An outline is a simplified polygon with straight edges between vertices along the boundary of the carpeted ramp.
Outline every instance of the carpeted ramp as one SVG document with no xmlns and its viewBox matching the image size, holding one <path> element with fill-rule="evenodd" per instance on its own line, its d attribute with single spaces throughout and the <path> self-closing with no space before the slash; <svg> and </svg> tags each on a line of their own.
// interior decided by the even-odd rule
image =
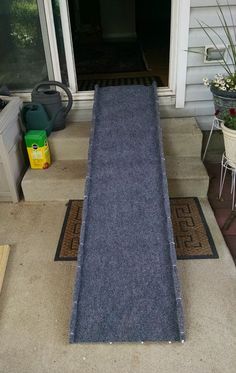
<svg viewBox="0 0 236 373">
<path fill-rule="evenodd" d="M 156 85 L 147 87 L 143 86 L 127 86 L 96 88 L 95 95 L 93 126 L 90 139 L 89 168 L 86 184 L 79 253 L 70 332 L 70 342 L 129 342 L 152 341 L 179 341 L 184 339 L 182 304 L 176 266 L 176 257 L 173 239 L 165 168 L 158 111 L 156 104 Z"/>
</svg>

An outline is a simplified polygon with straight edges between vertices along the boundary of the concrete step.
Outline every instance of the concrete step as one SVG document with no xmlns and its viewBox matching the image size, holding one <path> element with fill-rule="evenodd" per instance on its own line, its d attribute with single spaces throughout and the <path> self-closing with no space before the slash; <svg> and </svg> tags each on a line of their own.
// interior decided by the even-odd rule
<svg viewBox="0 0 236 373">
<path fill-rule="evenodd" d="M 87 172 L 87 161 L 76 160 L 76 161 L 71 160 L 69 161 L 55 161 L 47 170 L 36 170 L 28 169 L 22 181 L 22 188 L 25 200 L 28 201 L 66 201 L 70 199 L 83 199 L 84 193 L 85 180 Z"/>
<path fill-rule="evenodd" d="M 46 170 L 34 170 L 28 169 L 22 182 L 23 193 L 26 201 L 66 201 L 70 199 L 83 199 L 85 181 L 87 170 L 87 161 L 74 160 L 72 161 L 57 161 L 53 162 L 50 168 Z M 206 197 L 208 188 L 209 179 L 204 166 L 200 160 L 196 157 L 174 157 L 166 156 L 166 165 L 170 197 L 186 197 L 191 196 Z"/>
<path fill-rule="evenodd" d="M 169 193 L 170 197 L 190 197 L 194 196 L 199 197 L 206 197 L 208 189 L 209 183 L 209 178 L 206 170 L 201 160 L 197 157 L 178 157 L 166 156 L 166 166 L 168 182 Z"/>
<path fill-rule="evenodd" d="M 199 157 L 200 159 L 202 144 L 202 133 L 197 124 L 195 118 L 169 118 L 167 119 L 161 119 L 161 123 L 163 135 L 163 142 L 165 155 L 182 156 Z"/>
<path fill-rule="evenodd" d="M 198 127 L 195 118 L 171 118 L 169 119 L 161 119 L 161 125 L 163 129 L 163 140 L 165 153 L 166 155 L 181 156 L 193 156 L 200 157 L 202 144 L 202 133 Z M 82 160 L 87 159 L 90 130 L 91 122 L 79 122 L 77 123 L 68 123 L 64 130 L 52 133 L 49 138 L 49 143 L 53 161 L 54 160 Z"/>
<path fill-rule="evenodd" d="M 87 161 L 90 130 L 91 123 L 87 122 L 80 122 L 78 123 L 69 123 L 64 130 L 52 133 L 49 138 L 50 150 L 51 150 L 53 162 L 50 168 L 46 170 L 28 170 L 22 182 L 22 187 L 24 195 L 26 201 L 66 201 L 69 199 L 79 199 L 84 197 L 84 187 L 87 170 Z M 171 197 L 178 197 L 191 196 L 206 197 L 208 188 L 208 176 L 204 167 L 200 159 L 202 140 L 202 134 L 198 127 L 194 118 L 182 118 L 174 119 L 162 119 L 161 123 L 163 130 L 163 135 L 169 191 Z"/>
<path fill-rule="evenodd" d="M 57 132 L 52 132 L 49 138 L 49 143 L 51 155 L 53 160 L 83 160 L 87 159 L 88 155 L 88 150 L 90 131 L 91 122 L 80 122 L 78 123 L 68 123 L 65 129 Z"/>
</svg>

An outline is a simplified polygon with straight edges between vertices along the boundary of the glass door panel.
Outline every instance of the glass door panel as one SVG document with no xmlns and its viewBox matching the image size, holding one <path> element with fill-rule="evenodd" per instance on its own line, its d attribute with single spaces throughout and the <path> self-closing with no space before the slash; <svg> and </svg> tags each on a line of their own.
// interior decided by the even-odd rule
<svg viewBox="0 0 236 373">
<path fill-rule="evenodd" d="M 0 10 L 0 48 L 1 52 L 0 65 L 0 85 L 6 85 L 12 90 L 26 90 L 30 89 L 38 82 L 42 80 L 48 79 L 48 72 L 40 24 L 39 13 L 37 4 L 37 0 L 2 0 Z"/>
<path fill-rule="evenodd" d="M 63 33 L 63 31 L 61 19 L 60 4 L 59 0 L 52 0 L 53 17 L 54 19 L 55 31 L 57 43 L 59 62 L 60 66 L 61 76 L 62 83 L 66 84 L 68 86 L 69 84 L 66 59 L 64 44 Z"/>
</svg>

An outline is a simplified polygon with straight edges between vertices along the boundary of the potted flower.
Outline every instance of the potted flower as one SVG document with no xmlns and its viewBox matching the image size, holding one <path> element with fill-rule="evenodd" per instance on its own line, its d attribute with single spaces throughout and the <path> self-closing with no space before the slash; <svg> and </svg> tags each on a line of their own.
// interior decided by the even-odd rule
<svg viewBox="0 0 236 373">
<path fill-rule="evenodd" d="M 226 75 L 220 74 L 216 74 L 215 78 L 211 80 L 204 78 L 203 81 L 205 86 L 209 87 L 213 95 L 215 110 L 219 119 L 223 120 L 224 115 L 229 113 L 229 109 L 236 108 L 236 72 L 232 72 L 232 74 Z"/>
</svg>

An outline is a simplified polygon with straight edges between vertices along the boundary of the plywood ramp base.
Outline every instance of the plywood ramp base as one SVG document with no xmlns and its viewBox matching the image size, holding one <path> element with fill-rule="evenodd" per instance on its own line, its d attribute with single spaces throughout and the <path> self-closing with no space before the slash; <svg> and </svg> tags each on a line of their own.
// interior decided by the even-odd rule
<svg viewBox="0 0 236 373">
<path fill-rule="evenodd" d="M 5 273 L 8 259 L 9 254 L 10 250 L 10 246 L 8 245 L 0 245 L 0 293 L 1 291 L 1 290 Z"/>
</svg>

